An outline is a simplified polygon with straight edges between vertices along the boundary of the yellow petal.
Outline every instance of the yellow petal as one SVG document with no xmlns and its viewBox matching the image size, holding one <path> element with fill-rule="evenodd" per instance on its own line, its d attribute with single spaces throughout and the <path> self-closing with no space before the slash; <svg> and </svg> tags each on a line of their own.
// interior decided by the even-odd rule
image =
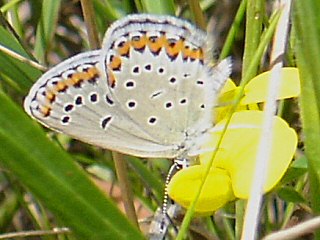
<svg viewBox="0 0 320 240">
<path fill-rule="evenodd" d="M 195 209 L 196 212 L 202 214 L 211 213 L 220 208 L 228 202 L 234 199 L 232 192 L 231 183 L 230 179 L 225 170 L 217 169 L 212 169 L 209 174 L 204 185 L 200 196 Z M 193 200 L 195 195 L 199 188 L 207 166 L 201 165 L 196 165 L 182 170 L 175 174 L 171 180 L 168 186 L 168 193 L 171 198 L 182 206 L 188 208 Z"/>
<path fill-rule="evenodd" d="M 269 82 L 271 71 L 267 71 L 257 76 L 250 81 L 245 87 L 244 92 L 245 90 L 245 95 L 241 101 L 241 104 L 246 105 L 246 104 L 262 102 L 266 101 L 267 96 L 268 92 Z M 297 68 L 288 67 L 286 68 L 282 68 L 282 73 L 281 78 L 278 80 L 281 81 L 280 85 L 280 89 L 278 99 L 283 99 L 287 98 L 296 97 L 300 94 L 300 84 L 299 73 Z"/>
<path fill-rule="evenodd" d="M 221 90 L 220 93 L 220 95 L 224 93 L 228 92 L 235 89 L 236 87 L 235 83 L 229 78 L 228 78 L 225 84 Z"/>
<path fill-rule="evenodd" d="M 248 198 L 254 173 L 256 156 L 261 135 L 261 128 L 263 120 L 263 112 L 259 111 L 243 111 L 234 113 L 229 126 L 223 138 L 222 142 L 215 158 L 213 166 L 224 169 L 228 172 L 231 178 L 233 190 L 236 197 L 241 198 Z M 271 190 L 280 180 L 289 166 L 295 151 L 297 144 L 297 136 L 295 132 L 284 120 L 279 117 L 275 116 L 274 121 L 272 149 L 271 157 L 269 160 L 269 165 L 267 173 L 267 178 L 264 187 L 265 192 Z M 217 124 L 214 128 L 212 138 L 210 144 L 211 148 L 215 147 L 220 137 L 225 121 Z M 202 154 L 200 158 L 202 164 L 206 163 L 211 157 L 210 153 Z"/>
<path fill-rule="evenodd" d="M 231 79 L 228 79 L 226 83 L 220 92 L 219 95 L 216 105 L 214 113 L 214 122 L 218 122 L 222 120 L 228 113 L 232 108 L 232 104 L 234 100 L 237 93 L 238 89 L 235 84 Z"/>
</svg>

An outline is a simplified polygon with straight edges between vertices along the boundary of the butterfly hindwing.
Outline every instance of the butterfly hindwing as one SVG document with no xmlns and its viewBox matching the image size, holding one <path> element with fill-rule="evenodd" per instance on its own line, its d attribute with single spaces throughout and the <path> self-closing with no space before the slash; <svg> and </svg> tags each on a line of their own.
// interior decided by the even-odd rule
<svg viewBox="0 0 320 240">
<path fill-rule="evenodd" d="M 145 153 L 152 152 L 168 152 L 168 146 L 160 147 L 148 136 L 140 132 L 139 128 L 121 113 L 117 102 L 112 98 L 106 85 L 106 79 L 99 69 L 100 50 L 79 54 L 59 64 L 44 74 L 33 86 L 25 100 L 24 106 L 27 113 L 39 121 L 44 125 L 55 130 L 69 135 L 76 139 L 102 147 L 141 156 L 149 156 Z"/>
</svg>

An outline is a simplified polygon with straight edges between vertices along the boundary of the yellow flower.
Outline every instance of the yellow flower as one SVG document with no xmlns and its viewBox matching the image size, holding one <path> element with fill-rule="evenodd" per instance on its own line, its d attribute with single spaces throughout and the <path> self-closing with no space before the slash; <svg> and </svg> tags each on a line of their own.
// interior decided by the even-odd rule
<svg viewBox="0 0 320 240">
<path fill-rule="evenodd" d="M 240 101 L 237 111 L 244 110 L 259 110 L 257 103 L 260 103 L 265 101 L 267 97 L 268 86 L 271 73 L 269 70 L 253 78 L 244 88 L 244 95 Z M 280 89 L 278 99 L 283 99 L 295 97 L 300 94 L 300 83 L 298 69 L 291 67 L 282 68 L 282 75 L 280 79 Z M 240 90 L 240 88 L 235 85 L 231 79 L 229 79 L 221 91 L 218 100 L 217 107 L 215 113 L 215 122 L 222 120 L 232 108 L 231 104 L 235 101 L 235 98 Z"/>
<path fill-rule="evenodd" d="M 222 139 L 221 147 L 218 151 L 213 164 L 213 168 L 217 168 L 226 169 L 231 179 L 233 191 L 236 197 L 246 199 L 249 195 L 255 167 L 255 162 L 259 143 L 261 136 L 263 120 L 263 111 L 246 111 L 236 112 L 232 117 L 229 126 Z M 266 192 L 272 189 L 281 179 L 289 165 L 295 152 L 297 144 L 297 136 L 294 130 L 280 117 L 274 116 L 273 121 L 273 137 L 271 157 L 269 160 L 269 168 L 267 171 L 267 179 L 264 186 L 264 191 Z M 226 121 L 222 121 L 215 126 L 213 130 L 210 146 L 215 146 L 219 140 Z M 211 159 L 212 153 L 207 153 L 200 156 L 201 165 L 205 165 Z"/>
<path fill-rule="evenodd" d="M 244 96 L 241 100 L 240 104 L 243 105 L 255 103 L 263 102 L 267 99 L 268 86 L 271 73 L 272 72 L 268 71 L 258 75 L 254 78 L 245 86 L 244 91 Z M 279 92 L 278 99 L 282 99 L 296 97 L 300 94 L 300 83 L 298 69 L 291 67 L 282 68 L 282 75 L 280 79 L 280 88 Z"/>
<path fill-rule="evenodd" d="M 222 169 L 214 168 L 210 172 L 204 185 L 197 205 L 196 212 L 201 213 L 212 212 L 221 207 L 226 203 L 234 198 L 231 185 L 231 180 L 226 171 Z M 180 171 L 173 177 L 169 185 L 169 191 L 170 197 L 180 204 L 182 206 L 186 208 L 189 206 L 195 195 L 200 185 L 201 181 L 204 176 L 205 172 L 205 167 L 200 165 L 196 165 Z M 215 186 L 223 186 L 218 188 Z"/>
<path fill-rule="evenodd" d="M 212 149 L 216 147 L 221 137 L 222 139 L 213 161 L 210 171 L 206 179 L 196 206 L 195 211 L 202 214 L 211 213 L 236 198 L 248 199 L 254 174 L 256 156 L 262 132 L 263 112 L 255 110 L 238 111 L 243 109 L 243 105 L 232 116 L 227 129 L 222 138 L 223 130 L 227 120 L 223 119 L 215 125 L 212 131 L 212 136 L 209 143 L 203 149 Z M 296 149 L 297 143 L 297 135 L 293 129 L 282 119 L 277 116 L 273 116 L 273 134 L 272 149 L 267 172 L 267 178 L 264 185 L 264 192 L 268 192 L 279 182 L 286 171 L 291 161 Z M 207 169 L 207 165 L 213 155 L 213 152 L 208 152 L 200 155 L 200 165 L 196 165 L 182 170 L 175 174 L 168 186 L 168 190 L 169 196 L 183 207 L 188 208 L 193 200 Z M 241 100 L 240 104 L 254 104 L 265 100 L 267 93 L 266 89 L 268 85 L 267 81 L 269 72 L 256 76 L 244 89 L 244 96 Z M 279 99 L 297 96 L 300 90 L 298 71 L 294 68 L 284 68 L 281 80 L 281 91 L 279 95 Z M 231 93 L 237 91 L 236 87 L 229 83 L 228 87 L 222 91 L 220 99 L 226 100 L 232 100 Z M 285 89 L 283 81 L 291 86 Z M 223 113 L 224 109 L 220 108 L 219 114 Z"/>
</svg>

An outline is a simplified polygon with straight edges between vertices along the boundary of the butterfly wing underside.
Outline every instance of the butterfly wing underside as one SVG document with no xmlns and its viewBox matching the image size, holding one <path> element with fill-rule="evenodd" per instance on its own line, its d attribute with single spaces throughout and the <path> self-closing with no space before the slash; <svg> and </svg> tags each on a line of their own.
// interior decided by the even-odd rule
<svg viewBox="0 0 320 240">
<path fill-rule="evenodd" d="M 85 142 L 105 148 L 142 157 L 162 157 L 175 158 L 186 152 L 190 152 L 192 147 L 197 149 L 201 147 L 200 139 L 208 129 L 212 128 L 212 108 L 217 92 L 223 84 L 229 73 L 229 65 L 226 61 L 217 68 L 209 66 L 211 59 L 206 56 L 206 34 L 186 21 L 172 17 L 142 14 L 131 15 L 113 24 L 106 33 L 102 49 L 79 54 L 59 64 L 47 72 L 35 83 L 25 100 L 24 106 L 27 113 L 48 127 Z"/>
</svg>

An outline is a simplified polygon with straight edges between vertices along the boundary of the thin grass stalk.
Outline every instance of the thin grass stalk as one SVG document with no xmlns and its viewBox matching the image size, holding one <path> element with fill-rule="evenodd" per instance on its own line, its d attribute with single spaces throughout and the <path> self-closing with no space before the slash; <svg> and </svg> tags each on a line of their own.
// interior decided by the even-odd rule
<svg viewBox="0 0 320 240">
<path fill-rule="evenodd" d="M 115 165 L 115 167 L 121 191 L 123 202 L 126 214 L 128 218 L 135 226 L 139 227 L 139 226 L 133 200 L 133 194 L 131 186 L 128 175 L 128 171 L 127 164 L 122 154 L 116 152 L 112 152 L 113 157 Z"/>
<path fill-rule="evenodd" d="M 227 36 L 226 40 L 222 49 L 221 52 L 219 59 L 222 60 L 227 57 L 228 57 L 231 51 L 231 49 L 234 43 L 234 41 L 238 31 L 240 30 L 240 24 L 242 23 L 246 9 L 247 0 L 242 0 L 239 7 L 234 20 L 230 29 Z"/>
<path fill-rule="evenodd" d="M 192 0 L 188 0 L 189 8 L 190 6 L 190 11 L 193 17 L 195 24 L 203 30 L 207 29 L 206 28 L 206 24 L 204 16 L 201 9 L 199 1 Z"/>
<path fill-rule="evenodd" d="M 242 75 L 247 74 L 247 70 L 249 66 L 252 61 L 255 54 L 260 43 L 261 38 L 262 24 L 262 18 L 264 7 L 263 8 L 264 0 L 248 0 L 246 8 L 246 22 L 245 43 L 245 47 L 244 51 L 243 60 Z M 251 74 L 247 77 L 251 78 L 255 76 L 258 68 L 256 65 Z"/>
<path fill-rule="evenodd" d="M 81 5 L 83 13 L 85 23 L 87 31 L 88 38 L 91 50 L 92 49 L 97 49 L 101 47 L 100 44 L 100 42 L 96 25 L 95 17 L 92 0 L 81 0 Z"/>
<path fill-rule="evenodd" d="M 19 60 L 20 61 L 30 65 L 31 66 L 40 70 L 41 71 L 46 71 L 47 69 L 46 67 L 34 61 L 24 57 L 21 55 L 15 52 L 0 44 L 0 52 L 7 54 L 7 55 Z"/>
<path fill-rule="evenodd" d="M 70 229 L 66 228 L 56 228 L 52 230 L 43 230 L 25 231 L 16 232 L 12 233 L 8 233 L 0 234 L 0 239 L 15 239 L 20 238 L 37 237 L 41 236 L 45 237 L 51 235 L 64 235 L 69 234 L 71 233 Z"/>
</svg>

